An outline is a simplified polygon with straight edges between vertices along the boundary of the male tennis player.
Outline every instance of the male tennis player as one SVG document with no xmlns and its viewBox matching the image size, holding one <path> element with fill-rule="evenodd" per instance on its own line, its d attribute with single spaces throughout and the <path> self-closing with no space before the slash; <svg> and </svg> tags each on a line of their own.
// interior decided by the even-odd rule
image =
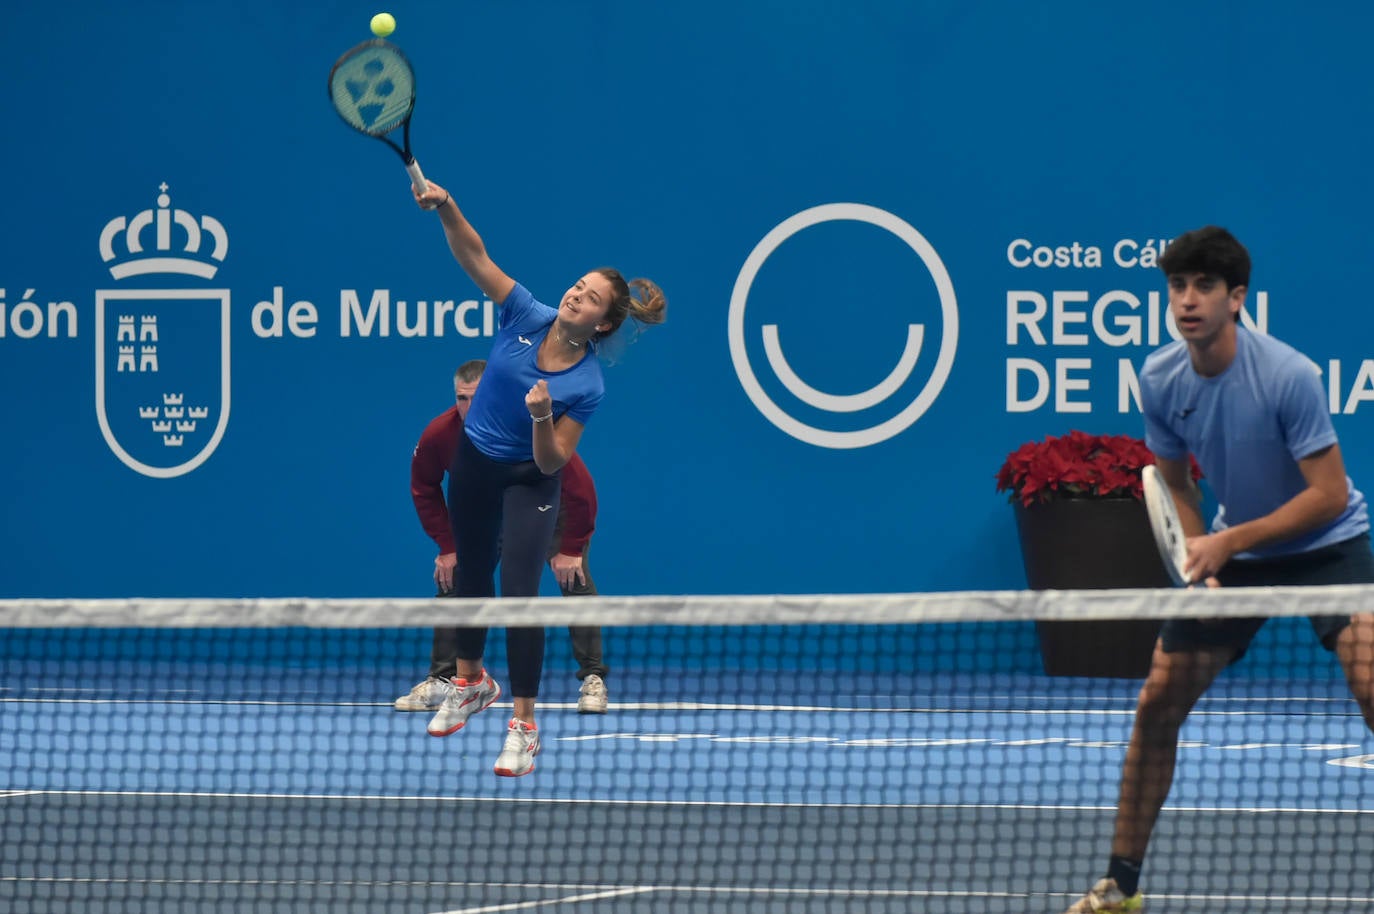
<svg viewBox="0 0 1374 914">
<path fill-rule="evenodd" d="M 469 406 L 485 368 L 486 360 L 476 359 L 461 364 L 454 374 L 455 405 L 433 419 L 426 427 L 414 451 L 411 464 L 411 494 L 420 523 L 440 551 L 435 559 L 434 576 L 438 596 L 455 596 L 453 584 L 457 558 L 443 487 L 443 480 L 453 461 Z M 587 562 L 587 552 L 595 524 L 597 504 L 594 482 L 584 463 L 575 453 L 564 470 L 562 493 L 548 562 L 564 596 L 597 595 Z M 393 702 L 397 711 L 437 711 L 454 691 L 453 680 L 457 673 L 458 629 L 434 628 L 429 675 Z M 600 628 L 595 626 L 569 626 L 569 630 L 581 684 L 577 706 L 579 713 L 606 713 L 608 703 Z"/>
<path fill-rule="evenodd" d="M 1181 338 L 1148 356 L 1139 379 L 1146 440 L 1176 503 L 1187 535 L 1189 579 L 1213 586 L 1319 585 L 1374 582 L 1366 498 L 1349 481 L 1316 368 L 1298 351 L 1273 338 L 1246 330 L 1238 321 L 1250 279 L 1250 256 L 1226 229 L 1210 226 L 1183 234 L 1169 245 L 1158 263 L 1167 277 L 1170 310 Z M 1065 913 L 1141 912 L 1140 876 L 1149 839 L 1173 779 L 1180 725 L 1196 702 L 1227 665 L 1241 658 L 1265 619 L 1169 620 L 1164 625 L 1137 703 L 1135 721 L 1125 760 L 1108 873 Z M 1374 730 L 1374 616 L 1315 616 L 1309 620 L 1323 646 L 1337 655 L 1367 724 Z M 1188 454 L 1195 455 L 1219 502 L 1209 533 L 1204 530 L 1199 493 L 1189 473 Z"/>
</svg>

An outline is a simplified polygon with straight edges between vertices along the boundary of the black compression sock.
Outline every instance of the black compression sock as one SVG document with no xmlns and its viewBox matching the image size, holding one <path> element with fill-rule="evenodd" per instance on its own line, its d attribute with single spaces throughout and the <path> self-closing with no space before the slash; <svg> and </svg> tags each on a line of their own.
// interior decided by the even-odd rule
<svg viewBox="0 0 1374 914">
<path fill-rule="evenodd" d="M 1135 860 L 1116 855 L 1110 857 L 1107 875 L 1115 880 L 1120 891 L 1127 897 L 1137 894 L 1143 861 Z"/>
</svg>

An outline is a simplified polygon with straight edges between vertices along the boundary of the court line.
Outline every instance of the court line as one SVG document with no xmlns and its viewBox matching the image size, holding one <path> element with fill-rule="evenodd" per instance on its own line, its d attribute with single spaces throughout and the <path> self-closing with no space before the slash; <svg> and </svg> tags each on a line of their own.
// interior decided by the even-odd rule
<svg viewBox="0 0 1374 914">
<path fill-rule="evenodd" d="M 1138 689 L 1134 685 L 1120 695 L 1008 693 L 967 690 L 966 696 L 986 700 L 1039 702 L 1134 703 Z M 1296 703 L 1344 703 L 1354 700 L 1349 694 L 1330 696 L 1242 695 L 1216 695 L 1206 694 L 1198 703 L 1232 703 L 1255 702 Z M 192 702 L 233 700 L 205 698 L 209 693 L 202 689 L 190 688 L 166 688 L 162 689 L 120 689 L 131 694 L 143 693 L 147 698 L 94 699 L 113 701 L 148 701 L 159 700 Z M 72 697 L 68 700 L 86 700 L 81 696 L 98 695 L 108 688 L 74 687 L 26 687 L 23 691 L 37 695 L 54 694 Z M 392 707 L 392 702 L 383 700 L 348 702 L 342 704 L 372 707 Z M 665 702 L 617 702 L 617 706 L 632 707 L 662 707 Z M 855 698 L 881 696 L 886 693 L 871 691 L 853 693 Z M 12 687 L 0 686 L 0 694 L 21 691 Z M 29 701 L 38 699 L 5 696 L 2 700 Z M 165 696 L 181 694 L 192 696 L 187 698 L 161 698 Z M 248 703 L 274 703 L 267 700 L 244 701 Z M 279 703 L 322 703 L 302 701 Z"/>
<path fill-rule="evenodd" d="M 773 896 L 801 896 L 847 898 L 955 898 L 972 897 L 1006 899 L 1076 899 L 1082 892 L 1025 892 L 961 889 L 895 889 L 764 886 L 726 886 L 642 885 L 620 888 L 663 893 Z M 1181 894 L 1146 893 L 1151 900 L 1269 902 L 1282 904 L 1322 902 L 1327 903 L 1374 903 L 1374 897 L 1326 895 Z M 585 886 L 550 883 L 439 883 L 474 888 L 515 888 L 553 890 L 590 888 Z M 480 911 L 507 910 L 503 906 L 440 912 L 438 914 L 475 914 Z"/>
<path fill-rule="evenodd" d="M 758 886 L 609 885 L 605 886 L 556 883 L 512 883 L 396 880 L 391 881 L 335 880 L 239 880 L 151 879 L 78 877 L 26 877 L 0 876 L 0 883 L 242 886 L 403 887 L 502 888 L 513 889 L 568 890 L 585 892 L 579 896 L 449 910 L 434 914 L 479 914 L 650 893 L 851 898 L 962 898 L 967 897 L 1055 901 L 1076 898 L 1079 892 L 1022 892 L 963 889 L 895 889 L 762 887 Z M 1187 902 L 1235 902 L 1285 905 L 1304 904 L 1374 904 L 1374 896 L 1146 893 L 1149 900 Z"/>
<path fill-rule="evenodd" d="M 533 901 L 509 903 L 495 905 L 457 909 L 441 912 L 439 914 L 489 914 L 493 912 L 527 910 L 541 907 L 568 904 L 576 904 L 587 901 L 601 900 L 656 891 L 654 887 L 628 887 L 624 888 L 553 899 L 544 899 Z"/>
<path fill-rule="evenodd" d="M 877 809 L 944 810 L 991 810 L 1077 812 L 1115 812 L 1116 805 L 912 803 L 815 803 L 801 802 L 605 799 L 552 797 L 383 795 L 368 794 L 354 795 L 153 791 L 120 791 L 27 789 L 0 793 L 0 798 L 29 796 L 171 798 L 180 799 L 298 800 L 352 802 L 556 804 L 621 806 L 632 807 Z M 1374 815 L 1374 809 L 1349 809 L 1314 807 L 1234 807 L 1165 805 L 1165 811 L 1178 813 L 1235 814 Z"/>
<path fill-rule="evenodd" d="M 1135 716 L 1135 707 L 1115 709 L 1093 708 L 1024 708 L 855 706 L 851 707 L 684 702 L 614 702 L 613 708 L 618 711 L 720 711 L 786 713 L 934 714 L 1059 716 L 1094 715 L 1117 717 Z M 0 704 L 33 704 L 49 706 L 65 704 L 96 705 L 119 705 L 279 707 L 392 708 L 392 702 L 345 702 L 210 699 L 119 698 L 30 698 L 0 697 Z M 1251 717 L 1278 716 L 1275 712 L 1264 710 L 1238 711 L 1214 711 L 1197 708 L 1190 713 L 1189 717 Z M 1361 716 L 1353 699 L 1330 699 L 1350 704 L 1351 711 L 1308 714 L 1285 712 L 1283 716 L 1336 718 Z M 576 702 L 541 702 L 540 710 L 575 710 Z M 512 702 L 496 702 L 493 707 L 508 709 L 513 707 Z M 1277 699 L 1254 698 L 1232 700 L 1255 702 L 1273 701 Z M 1297 702 L 1316 699 L 1286 699 Z"/>
</svg>

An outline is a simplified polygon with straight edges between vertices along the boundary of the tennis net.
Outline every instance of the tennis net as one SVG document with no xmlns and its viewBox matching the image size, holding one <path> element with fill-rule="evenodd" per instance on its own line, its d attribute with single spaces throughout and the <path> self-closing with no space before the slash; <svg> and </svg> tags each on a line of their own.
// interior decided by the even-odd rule
<svg viewBox="0 0 1374 914">
<path fill-rule="evenodd" d="M 755 596 L 665 596 L 511 600 L 156 599 L 0 601 L 0 909 L 18 912 L 482 912 L 509 911 L 1064 912 L 1106 869 L 1141 679 L 1045 675 L 1043 640 L 1067 632 L 1085 655 L 1101 649 L 1121 622 L 1271 617 L 1242 660 L 1223 671 L 1180 728 L 1175 778 L 1150 841 L 1141 884 L 1151 911 L 1374 911 L 1374 744 L 1338 660 L 1317 643 L 1304 616 L 1374 612 L 1374 587 L 1341 587 Z M 529 775 L 509 779 L 492 773 L 513 712 L 509 692 L 443 739 L 426 733 L 433 711 L 398 713 L 392 703 L 427 676 L 433 626 L 490 626 L 485 667 L 506 689 L 505 626 L 547 628 L 537 720 L 542 748 Z M 581 688 L 568 626 L 601 628 L 607 711 L 579 714 Z M 1363 645 L 1356 662 L 1374 666 L 1372 647 Z"/>
</svg>

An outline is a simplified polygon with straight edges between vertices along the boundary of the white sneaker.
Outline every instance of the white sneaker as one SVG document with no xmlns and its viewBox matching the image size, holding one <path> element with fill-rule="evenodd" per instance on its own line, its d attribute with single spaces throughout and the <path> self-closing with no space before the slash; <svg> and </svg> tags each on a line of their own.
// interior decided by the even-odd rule
<svg viewBox="0 0 1374 914">
<path fill-rule="evenodd" d="M 541 746 L 538 731 L 535 724 L 512 718 L 508 727 L 508 732 L 503 749 L 494 766 L 494 770 L 497 775 L 507 777 L 519 777 L 534 770 L 534 757 L 540 752 Z"/>
<path fill-rule="evenodd" d="M 1098 881 L 1086 895 L 1067 910 L 1064 914 L 1137 914 L 1144 911 L 1143 894 L 1138 892 L 1130 897 L 1125 896 L 1113 878 L 1103 878 Z"/>
<path fill-rule="evenodd" d="M 413 687 L 408 693 L 396 699 L 394 703 L 395 711 L 432 711 L 438 709 L 454 688 L 448 680 L 433 678 L 428 678 Z"/>
<path fill-rule="evenodd" d="M 499 698 L 501 691 L 499 686 L 484 669 L 480 678 L 473 682 L 458 678 L 452 680 L 453 690 L 445 699 L 427 727 L 427 733 L 437 737 L 447 736 L 461 729 L 472 715 L 488 707 Z"/>
<path fill-rule="evenodd" d="M 589 714 L 603 714 L 607 712 L 608 703 L 607 690 L 603 680 L 600 676 L 591 673 L 583 681 L 579 690 L 579 697 L 576 709 L 578 713 Z"/>
</svg>

